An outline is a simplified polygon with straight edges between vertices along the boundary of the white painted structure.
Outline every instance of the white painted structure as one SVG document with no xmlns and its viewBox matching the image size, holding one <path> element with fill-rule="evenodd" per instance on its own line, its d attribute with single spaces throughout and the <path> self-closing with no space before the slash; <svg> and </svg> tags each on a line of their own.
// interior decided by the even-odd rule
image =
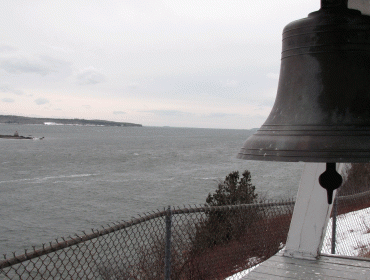
<svg viewBox="0 0 370 280">
<path fill-rule="evenodd" d="M 326 163 L 306 163 L 304 169 L 301 179 L 295 206 L 285 249 L 284 256 L 299 258 L 316 259 L 319 255 L 330 216 L 333 204 L 328 205 L 326 190 L 319 185 L 319 176 L 326 170 Z M 340 173 L 344 164 L 337 164 L 337 171 Z M 335 198 L 336 191 L 333 192 L 333 202 Z"/>
</svg>

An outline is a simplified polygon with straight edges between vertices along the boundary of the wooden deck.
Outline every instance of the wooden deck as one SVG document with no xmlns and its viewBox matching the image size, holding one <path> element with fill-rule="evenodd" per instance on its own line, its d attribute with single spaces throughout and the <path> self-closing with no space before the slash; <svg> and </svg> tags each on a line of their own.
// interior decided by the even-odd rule
<svg viewBox="0 0 370 280">
<path fill-rule="evenodd" d="M 370 279 L 370 259 L 344 257 L 322 256 L 317 260 L 308 260 L 284 257 L 281 252 L 261 264 L 247 275 L 240 279 L 242 280 L 253 279 L 273 280 L 292 279 L 320 279 L 324 280 L 329 279 L 351 279 L 355 280 Z"/>
</svg>

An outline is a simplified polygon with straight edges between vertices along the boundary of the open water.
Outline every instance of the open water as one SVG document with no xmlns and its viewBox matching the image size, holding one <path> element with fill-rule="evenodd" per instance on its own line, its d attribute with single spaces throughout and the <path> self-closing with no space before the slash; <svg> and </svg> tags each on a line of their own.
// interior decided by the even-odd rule
<svg viewBox="0 0 370 280">
<path fill-rule="evenodd" d="M 252 181 L 257 190 L 272 199 L 290 198 L 295 196 L 303 167 L 303 163 L 284 163 L 248 161 L 236 159 L 236 155 L 246 139 L 253 132 L 246 130 L 143 127 L 52 126 L 42 125 L 14 125 L 0 124 L 0 134 L 12 134 L 16 131 L 23 136 L 46 137 L 42 140 L 14 140 L 0 139 L 0 254 L 13 252 L 24 253 L 23 249 L 30 249 L 58 238 L 105 225 L 110 222 L 127 220 L 141 213 L 163 208 L 169 205 L 175 206 L 204 204 L 208 194 L 216 189 L 218 180 L 223 180 L 231 171 L 239 170 L 241 174 L 246 168 L 252 173 Z"/>
</svg>

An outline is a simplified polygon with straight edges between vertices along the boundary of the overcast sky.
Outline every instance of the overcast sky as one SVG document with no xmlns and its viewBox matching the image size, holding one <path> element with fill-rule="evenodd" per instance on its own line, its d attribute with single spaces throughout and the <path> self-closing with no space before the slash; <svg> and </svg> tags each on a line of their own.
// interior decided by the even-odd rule
<svg viewBox="0 0 370 280">
<path fill-rule="evenodd" d="M 259 127 L 269 114 L 275 98 L 279 74 L 282 30 L 291 21 L 305 17 L 311 12 L 320 9 L 320 0 L 299 1 L 295 0 L 278 1 L 274 0 L 129 0 L 52 0 L 10 0 L 0 2 L 0 24 L 1 28 L 0 59 L 0 114 L 7 114 L 40 117 L 99 119 L 139 123 L 145 126 L 163 126 L 244 129 Z"/>
</svg>

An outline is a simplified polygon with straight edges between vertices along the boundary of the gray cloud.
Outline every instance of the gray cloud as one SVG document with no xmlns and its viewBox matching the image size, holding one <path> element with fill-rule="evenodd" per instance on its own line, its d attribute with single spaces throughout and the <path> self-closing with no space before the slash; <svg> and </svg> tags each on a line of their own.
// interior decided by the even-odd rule
<svg viewBox="0 0 370 280">
<path fill-rule="evenodd" d="M 12 103 L 16 100 L 9 98 L 4 98 L 0 100 L 4 101 L 2 102 Z"/>
<path fill-rule="evenodd" d="M 128 87 L 126 88 L 132 89 L 136 89 L 140 86 L 139 85 L 138 83 L 133 83 L 125 85 Z"/>
<path fill-rule="evenodd" d="M 0 53 L 11 52 L 13 52 L 17 50 L 17 49 L 11 46 L 7 45 L 0 45 Z"/>
<path fill-rule="evenodd" d="M 66 70 L 72 71 L 70 68 L 71 64 L 70 62 L 63 60 L 54 58 L 50 56 L 44 55 L 39 55 L 40 63 L 45 65 L 51 71 L 58 71 L 58 72 L 63 69 L 68 69 Z"/>
<path fill-rule="evenodd" d="M 105 76 L 96 69 L 92 67 L 79 71 L 81 72 L 77 75 L 78 84 L 82 85 L 95 84 L 105 82 Z"/>
<path fill-rule="evenodd" d="M 232 116 L 236 116 L 236 114 L 219 113 L 213 113 L 208 115 L 207 116 L 207 117 L 214 118 L 222 118 Z"/>
<path fill-rule="evenodd" d="M 151 110 L 147 111 L 143 111 L 146 112 L 152 113 L 159 116 L 181 116 L 188 116 L 192 115 L 192 114 L 188 112 L 184 112 L 176 110 Z"/>
<path fill-rule="evenodd" d="M 35 103 L 38 105 L 42 105 L 50 102 L 49 101 L 49 100 L 44 98 L 39 98 L 35 100 Z"/>
<path fill-rule="evenodd" d="M 117 115 L 122 114 L 126 114 L 126 112 L 120 111 L 114 111 L 113 114 Z"/>
<path fill-rule="evenodd" d="M 11 74 L 32 73 L 36 73 L 42 75 L 46 75 L 48 74 L 52 71 L 39 63 L 35 62 L 32 62 L 25 58 L 18 58 L 12 57 L 14 58 L 3 59 L 0 63 L 0 68 Z"/>
<path fill-rule="evenodd" d="M 73 49 L 67 47 L 55 45 L 51 45 L 46 43 L 40 43 L 46 47 L 58 52 L 65 53 L 65 54 L 72 53 L 73 51 Z"/>
<path fill-rule="evenodd" d="M 72 72 L 71 67 L 71 63 L 63 60 L 53 58 L 53 57 L 42 55 L 44 56 L 40 56 L 35 60 L 31 60 L 23 57 L 21 58 L 16 57 L 6 58 L 0 60 L 0 69 L 2 69 L 9 73 L 14 74 L 33 73 L 38 74 L 44 76 L 53 72 L 64 73 L 64 75 L 69 76 Z"/>
<path fill-rule="evenodd" d="M 228 88 L 234 88 L 239 86 L 239 82 L 236 80 L 231 80 L 229 79 L 225 81 L 221 81 L 222 86 Z"/>
<path fill-rule="evenodd" d="M 2 85 L 4 86 L 0 86 L 0 92 L 8 93 L 12 93 L 18 95 L 22 95 L 25 93 L 20 90 L 15 89 L 10 87 L 6 85 Z"/>
</svg>

